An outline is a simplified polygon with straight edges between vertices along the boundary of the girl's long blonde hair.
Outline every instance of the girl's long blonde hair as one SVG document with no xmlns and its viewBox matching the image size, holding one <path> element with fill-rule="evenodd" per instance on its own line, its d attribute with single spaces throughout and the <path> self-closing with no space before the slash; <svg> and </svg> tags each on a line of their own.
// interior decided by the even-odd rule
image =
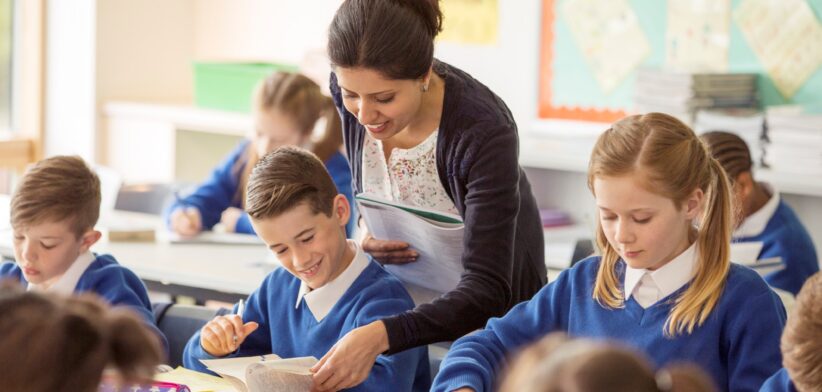
<svg viewBox="0 0 822 392">
<path fill-rule="evenodd" d="M 614 124 L 598 138 L 590 159 L 587 184 L 593 194 L 595 177 L 606 176 L 640 175 L 647 189 L 670 199 L 679 207 L 698 188 L 705 193 L 705 202 L 698 223 L 696 242 L 698 257 L 695 274 L 688 288 L 678 296 L 666 323 L 665 334 L 669 336 L 686 333 L 690 334 L 707 319 L 720 298 L 730 266 L 729 256 L 732 226 L 731 221 L 731 195 L 728 180 L 721 166 L 709 153 L 706 147 L 688 126 L 671 116 L 659 112 L 626 117 Z M 599 221 L 595 238 L 602 254 L 592 297 L 602 305 L 611 308 L 623 308 L 625 297 L 617 273 L 618 253 L 608 242 Z"/>
<path fill-rule="evenodd" d="M 259 83 L 256 88 L 253 97 L 253 106 L 255 111 L 264 111 L 278 110 L 293 118 L 303 136 L 311 137 L 318 119 L 325 118 L 325 128 L 323 134 L 319 137 L 311 140 L 310 150 L 325 163 L 333 154 L 340 150 L 343 143 L 341 120 L 331 98 L 323 94 L 318 84 L 300 73 L 282 72 L 275 72 Z M 249 143 L 242 158 L 238 160 L 233 170 L 238 173 L 240 178 L 236 198 L 244 203 L 247 182 L 253 168 L 260 158 L 253 143 Z"/>
</svg>

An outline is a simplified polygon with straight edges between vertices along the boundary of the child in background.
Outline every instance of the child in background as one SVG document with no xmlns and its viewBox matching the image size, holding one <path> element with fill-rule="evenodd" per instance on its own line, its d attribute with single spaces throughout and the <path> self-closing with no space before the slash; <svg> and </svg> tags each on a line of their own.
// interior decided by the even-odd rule
<svg viewBox="0 0 822 392">
<path fill-rule="evenodd" d="M 260 158 L 277 147 L 286 145 L 301 146 L 311 145 L 311 150 L 323 161 L 339 192 L 352 201 L 351 174 L 347 158 L 341 153 L 342 139 L 340 120 L 331 98 L 323 95 L 318 84 L 300 73 L 275 72 L 257 86 L 253 97 L 255 132 L 251 139 L 241 142 L 194 193 L 172 204 L 165 213 L 170 229 L 183 236 L 193 236 L 203 230 L 208 230 L 218 223 L 222 223 L 226 231 L 232 232 L 254 234 L 248 215 L 243 211 L 246 185 L 251 170 Z M 315 124 L 321 119 L 325 119 L 325 130 L 320 140 L 315 142 L 311 140 Z M 352 235 L 357 220 L 352 218 L 346 227 L 348 236 Z"/>
<path fill-rule="evenodd" d="M 737 209 L 736 226 L 733 236 L 735 241 L 746 242 L 764 242 L 758 259 L 780 257 L 785 268 L 768 274 L 764 278 L 771 286 L 791 293 L 795 296 L 807 278 L 819 271 L 819 262 L 812 240 L 793 210 L 784 202 L 779 193 L 769 184 L 755 181 L 752 171 L 752 162 L 750 152 L 744 140 L 732 133 L 716 131 L 703 134 L 701 138 L 708 146 L 714 158 L 718 160 L 725 170 L 732 184 Z"/>
<path fill-rule="evenodd" d="M 799 293 L 782 335 L 781 346 L 784 368 L 779 371 L 764 384 L 761 392 L 809 392 L 822 391 L 822 273 L 816 273 L 807 280 Z"/>
<path fill-rule="evenodd" d="M 658 112 L 621 119 L 599 137 L 590 158 L 588 184 L 596 200 L 599 216 L 596 237 L 602 256 L 591 257 L 564 271 L 532 299 L 516 306 L 504 317 L 490 320 L 485 329 L 454 342 L 434 382 L 433 391 L 492 390 L 506 353 L 520 348 L 553 331 L 566 331 L 570 336 L 617 340 L 646 353 L 657 368 L 678 362 L 694 362 L 703 368 L 721 391 L 756 391 L 780 366 L 779 337 L 785 321 L 785 310 L 777 296 L 757 273 L 745 267 L 730 263 L 731 195 L 725 172 L 689 127 L 675 118 Z"/>
<path fill-rule="evenodd" d="M 709 378 L 701 369 L 692 365 L 673 365 L 656 372 L 643 356 L 634 351 L 619 345 L 585 339 L 571 339 L 564 333 L 556 332 L 548 335 L 526 349 L 515 358 L 499 392 L 596 392 L 600 391 L 619 392 L 711 392 L 716 390 Z"/>
<path fill-rule="evenodd" d="M 117 263 L 112 255 L 96 255 L 89 250 L 101 238 L 101 233 L 94 229 L 99 216 L 101 197 L 100 182 L 98 177 L 80 157 L 57 156 L 40 161 L 25 173 L 11 199 L 11 224 L 13 231 L 13 245 L 16 263 L 0 264 L 0 278 L 10 278 L 19 282 L 29 290 L 48 291 L 64 294 L 92 292 L 100 296 L 111 305 L 127 307 L 137 313 L 162 341 L 167 348 L 165 338 L 156 327 L 151 305 L 144 284 L 133 272 Z"/>
<path fill-rule="evenodd" d="M 161 360 L 160 345 L 155 335 L 145 328 L 134 314 L 124 309 L 110 309 L 95 295 L 85 294 L 75 297 L 65 297 L 34 291 L 25 292 L 17 285 L 7 281 L 0 284 L 0 346 L 0 368 L 2 372 L 2 390 L 6 392 L 89 392 L 96 391 L 105 367 L 113 367 L 124 381 L 133 382 L 147 381 L 154 375 L 154 370 Z"/>
<path fill-rule="evenodd" d="M 362 251 L 355 241 L 346 240 L 345 226 L 350 216 L 349 202 L 346 197 L 338 192 L 320 160 L 309 152 L 293 147 L 282 147 L 266 155 L 255 167 L 248 181 L 246 206 L 254 228 L 284 267 L 270 273 L 259 288 L 249 297 L 242 315 L 217 316 L 192 337 L 185 348 L 183 362 L 186 367 L 201 371 L 207 370 L 199 360 L 219 357 L 252 356 L 273 353 L 283 358 L 311 356 L 318 358 L 333 350 L 336 342 L 354 328 L 413 308 L 414 304 L 403 285 Z M 380 355 L 370 360 L 375 363 L 364 383 L 352 390 L 374 391 L 378 390 L 427 391 L 430 381 L 427 347 L 421 346 L 388 356 Z M 333 380 L 331 387 L 346 380 Z"/>
</svg>

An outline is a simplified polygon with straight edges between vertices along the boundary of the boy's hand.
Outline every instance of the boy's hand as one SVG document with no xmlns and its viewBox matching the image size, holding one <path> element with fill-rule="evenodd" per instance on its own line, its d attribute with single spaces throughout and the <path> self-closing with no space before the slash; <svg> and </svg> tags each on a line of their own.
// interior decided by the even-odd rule
<svg viewBox="0 0 822 392">
<path fill-rule="evenodd" d="M 177 233 L 183 236 L 190 237 L 198 234 L 202 229 L 202 220 L 199 210 L 195 207 L 181 207 L 183 208 L 178 208 L 173 211 L 170 220 L 172 230 Z"/>
<path fill-rule="evenodd" d="M 221 222 L 226 232 L 236 232 L 236 225 L 243 213 L 243 210 L 232 207 L 228 207 L 221 215 Z"/>
<path fill-rule="evenodd" d="M 255 322 L 250 322 L 243 324 L 240 316 L 236 315 L 217 316 L 205 325 L 201 330 L 200 344 L 205 351 L 209 354 L 216 357 L 222 357 L 236 351 L 248 335 L 257 329 L 259 325 Z"/>
<path fill-rule="evenodd" d="M 314 373 L 312 391 L 335 391 L 350 388 L 360 384 L 367 379 L 376 361 L 377 356 L 389 348 L 387 333 L 383 321 L 376 321 L 350 331 L 329 350 L 325 355 L 310 371 Z"/>
<path fill-rule="evenodd" d="M 418 254 L 416 251 L 409 249 L 409 244 L 401 241 L 385 240 L 379 240 L 374 238 L 368 233 L 361 242 L 361 246 L 363 250 L 371 255 L 375 259 L 382 264 L 403 264 L 416 261 Z"/>
</svg>

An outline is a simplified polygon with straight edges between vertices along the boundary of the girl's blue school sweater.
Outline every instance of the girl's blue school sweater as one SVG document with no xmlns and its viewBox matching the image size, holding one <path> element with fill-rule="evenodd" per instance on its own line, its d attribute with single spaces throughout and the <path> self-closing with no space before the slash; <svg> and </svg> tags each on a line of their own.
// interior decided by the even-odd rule
<svg viewBox="0 0 822 392">
<path fill-rule="evenodd" d="M 819 271 L 819 261 L 812 241 L 808 233 L 794 212 L 784 201 L 780 200 L 777 208 L 761 234 L 755 236 L 735 238 L 734 241 L 745 242 L 763 242 L 763 247 L 758 258 L 762 259 L 780 256 L 785 268 L 771 273 L 765 276 L 765 280 L 772 286 L 792 293 L 797 295 L 806 279 L 815 273 Z"/>
<path fill-rule="evenodd" d="M 606 309 L 591 298 L 600 258 L 596 256 L 587 259 L 560 274 L 557 280 L 544 287 L 532 300 L 517 305 L 504 317 L 491 319 L 484 330 L 457 340 L 452 346 L 436 377 L 432 391 L 451 391 L 460 387 L 470 387 L 477 391 L 492 391 L 498 383 L 497 376 L 504 365 L 505 356 L 553 331 L 566 331 L 570 336 L 617 340 L 644 351 L 657 367 L 673 362 L 691 361 L 703 367 L 711 376 L 721 391 L 758 391 L 763 382 L 781 367 L 780 338 L 786 315 L 780 300 L 754 271 L 738 265 L 731 266 L 723 293 L 716 307 L 703 325 L 690 334 L 668 338 L 663 335 L 663 328 L 672 306 L 671 301 L 684 290 L 686 286 L 644 310 L 631 296 L 622 309 Z M 621 282 L 625 267 L 621 261 L 617 266 Z"/>
<path fill-rule="evenodd" d="M 242 202 L 238 197 L 239 175 L 244 169 L 245 162 L 238 166 L 238 161 L 244 158 L 244 153 L 251 141 L 245 139 L 215 168 L 208 179 L 198 187 L 194 193 L 182 199 L 171 204 L 165 211 L 165 219 L 168 224 L 172 212 L 176 209 L 186 206 L 192 206 L 197 208 L 201 214 L 203 229 L 207 231 L 220 221 L 222 212 L 231 207 L 242 208 Z M 352 192 L 351 173 L 348 161 L 342 153 L 336 151 L 325 163 L 326 168 L 340 193 L 346 196 L 352 209 L 352 215 L 346 228 L 347 237 L 351 237 L 357 221 L 356 208 Z M 255 234 L 248 215 L 243 212 L 236 224 L 235 231 L 239 233 Z"/>
<path fill-rule="evenodd" d="M 248 299 L 243 316 L 243 322 L 256 321 L 260 327 L 249 335 L 238 350 L 226 357 L 239 357 L 269 354 L 273 353 L 283 358 L 310 356 L 322 358 L 335 343 L 351 330 L 388 316 L 412 309 L 415 305 L 402 284 L 375 262 L 370 261 L 368 267 L 361 273 L 324 318 L 318 323 L 303 299 L 295 308 L 301 281 L 281 267 L 268 275 L 262 284 Z M 380 355 L 365 382 L 349 390 L 356 391 L 427 391 L 430 384 L 430 373 L 426 345 L 388 356 Z M 200 346 L 200 331 L 189 340 L 184 352 L 183 361 L 185 367 L 204 372 L 209 372 L 198 359 L 214 359 Z"/>
<path fill-rule="evenodd" d="M 785 368 L 782 368 L 771 377 L 765 382 L 759 392 L 797 392 L 797 391 Z"/>
<path fill-rule="evenodd" d="M 95 255 L 95 259 L 82 274 L 74 290 L 75 293 L 91 292 L 100 296 L 108 303 L 114 306 L 124 306 L 133 310 L 145 320 L 145 324 L 159 337 L 166 353 L 168 352 L 168 343 L 162 332 L 157 328 L 147 291 L 142 281 L 130 270 L 119 264 L 113 256 L 107 254 L 101 255 Z M 20 268 L 16 263 L 5 263 L 0 265 L 0 277 L 17 279 L 25 287 L 29 286 Z"/>
</svg>

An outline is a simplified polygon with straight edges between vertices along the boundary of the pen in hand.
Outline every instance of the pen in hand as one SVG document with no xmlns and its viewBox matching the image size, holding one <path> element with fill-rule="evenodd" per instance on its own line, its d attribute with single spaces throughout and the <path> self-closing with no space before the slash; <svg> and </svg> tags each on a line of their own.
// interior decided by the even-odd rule
<svg viewBox="0 0 822 392">
<path fill-rule="evenodd" d="M 237 311 L 236 313 L 240 318 L 240 319 L 242 323 L 242 319 L 244 310 L 245 302 L 244 304 L 244 299 L 241 298 L 238 303 Z M 238 336 L 235 334 L 233 338 L 235 345 L 238 340 Z"/>
</svg>

